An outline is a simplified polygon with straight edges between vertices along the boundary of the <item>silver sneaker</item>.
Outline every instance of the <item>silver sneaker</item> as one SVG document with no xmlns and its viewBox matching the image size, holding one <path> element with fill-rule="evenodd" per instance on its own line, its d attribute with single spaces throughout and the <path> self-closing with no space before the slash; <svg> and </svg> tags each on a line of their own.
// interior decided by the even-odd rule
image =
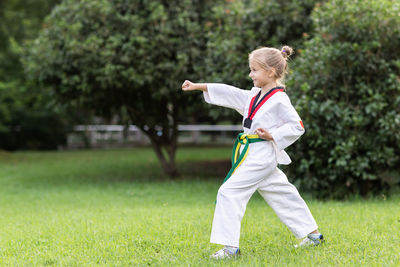
<svg viewBox="0 0 400 267">
<path fill-rule="evenodd" d="M 295 245 L 295 248 L 308 247 L 313 246 L 317 246 L 323 243 L 324 242 L 324 238 L 322 234 L 310 234 L 302 240 L 299 244 Z"/>
<path fill-rule="evenodd" d="M 233 253 L 228 250 L 229 249 L 224 248 L 220 250 L 211 255 L 211 258 L 216 259 L 225 259 L 237 257 L 240 253 L 240 249 L 239 248 L 234 252 Z"/>
</svg>

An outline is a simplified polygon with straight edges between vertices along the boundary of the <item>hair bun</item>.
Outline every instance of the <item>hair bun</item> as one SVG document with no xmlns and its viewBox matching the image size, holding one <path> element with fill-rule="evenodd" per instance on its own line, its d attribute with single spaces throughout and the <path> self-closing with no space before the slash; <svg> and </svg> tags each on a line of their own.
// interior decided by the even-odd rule
<svg viewBox="0 0 400 267">
<path fill-rule="evenodd" d="M 293 54 L 293 49 L 289 46 L 283 46 L 281 50 L 281 52 L 283 56 L 285 59 L 289 57 Z"/>
</svg>

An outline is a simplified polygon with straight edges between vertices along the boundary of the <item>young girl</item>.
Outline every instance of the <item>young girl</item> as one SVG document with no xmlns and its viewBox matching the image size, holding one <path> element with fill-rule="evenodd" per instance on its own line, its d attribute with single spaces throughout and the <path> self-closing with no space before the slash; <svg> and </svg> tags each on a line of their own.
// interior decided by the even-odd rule
<svg viewBox="0 0 400 267">
<path fill-rule="evenodd" d="M 323 237 L 317 230 L 317 225 L 306 204 L 299 194 L 296 188 L 290 183 L 285 175 L 276 165 L 281 164 L 289 164 L 291 161 L 284 149 L 296 141 L 304 132 L 304 127 L 302 122 L 280 82 L 287 71 L 287 59 L 292 53 L 292 48 L 285 46 L 281 50 L 265 47 L 254 50 L 249 55 L 250 77 L 255 85 L 250 91 L 223 84 L 207 84 L 193 83 L 186 80 L 182 85 L 182 91 L 201 90 L 207 103 L 236 109 L 243 117 L 243 133 L 239 134 L 234 147 L 232 159 L 233 165 L 218 192 L 210 242 L 225 245 L 222 249 L 213 254 L 213 258 L 220 259 L 233 257 L 239 254 L 240 225 L 248 202 L 253 193 L 257 190 L 276 213 L 281 221 L 291 230 L 296 237 L 305 239 L 297 247 L 301 246 L 318 245 L 323 242 Z"/>
</svg>

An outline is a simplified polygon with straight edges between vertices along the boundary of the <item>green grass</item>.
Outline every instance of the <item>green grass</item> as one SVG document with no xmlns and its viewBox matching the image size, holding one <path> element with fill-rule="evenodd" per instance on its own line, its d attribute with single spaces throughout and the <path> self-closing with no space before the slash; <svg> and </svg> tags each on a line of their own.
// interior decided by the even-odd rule
<svg viewBox="0 0 400 267">
<path fill-rule="evenodd" d="M 345 202 L 331 201 L 322 202 L 309 198 L 305 198 L 327 241 L 324 246 L 310 249 L 295 250 L 293 246 L 297 241 L 260 197 L 255 194 L 249 203 L 242 225 L 241 245 L 242 255 L 239 259 L 220 262 L 209 259 L 209 255 L 220 247 L 209 243 L 215 196 L 226 168 L 225 159 L 229 159 L 231 148 L 183 148 L 179 150 L 178 161 L 183 177 L 177 181 L 171 181 L 163 176 L 153 152 L 146 148 L 125 150 L 89 151 L 0 153 L 0 266 L 190 266 L 400 266 L 400 196 L 367 200 L 357 199 Z M 220 164 L 213 164 L 210 160 L 215 160 Z"/>
</svg>

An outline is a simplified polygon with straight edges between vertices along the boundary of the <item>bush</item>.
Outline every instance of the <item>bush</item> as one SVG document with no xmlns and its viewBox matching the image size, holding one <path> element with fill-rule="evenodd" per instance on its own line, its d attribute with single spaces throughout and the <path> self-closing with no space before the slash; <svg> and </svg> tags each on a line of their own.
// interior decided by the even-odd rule
<svg viewBox="0 0 400 267">
<path fill-rule="evenodd" d="M 55 107 L 54 101 L 51 99 L 51 95 L 47 94 L 32 86 L 27 82 L 17 80 L 13 82 L 0 82 L 0 149 L 8 150 L 29 149 L 55 149 L 66 144 L 67 134 L 72 128 L 72 123 L 77 120 L 70 116 L 72 112 L 61 106 Z"/>
<path fill-rule="evenodd" d="M 66 144 L 68 129 L 66 122 L 62 120 L 61 116 L 50 110 L 34 110 L 28 111 L 24 110 L 20 110 L 13 114 L 12 119 L 5 128 L 7 130 L 0 131 L 0 148 L 6 150 L 29 149 L 34 149 L 47 150 L 56 149 Z"/>
<path fill-rule="evenodd" d="M 315 4 L 322 1 L 314 0 L 301 1 L 297 0 L 284 1 L 276 0 L 266 1 L 254 0 L 250 1 L 246 0 L 232 1 L 226 0 L 213 7 L 211 20 L 204 23 L 207 31 L 206 64 L 196 66 L 196 72 L 204 72 L 203 76 L 206 81 L 221 82 L 234 85 L 241 88 L 247 88 L 252 87 L 251 79 L 248 76 L 249 71 L 248 62 L 248 54 L 253 50 L 261 46 L 268 46 L 280 48 L 283 44 L 289 44 L 295 46 L 301 45 L 304 41 L 302 38 L 304 32 L 310 32 L 312 28 L 312 22 L 310 16 Z M 236 122 L 241 121 L 241 117 L 235 111 L 227 109 L 219 109 L 211 108 L 211 115 L 218 120 L 222 118 L 228 118 Z"/>
<path fill-rule="evenodd" d="M 400 82 L 399 78 L 400 62 L 396 55 L 400 46 L 400 18 L 398 14 L 400 6 L 397 1 L 359 1 L 333 0 L 324 5 L 316 7 L 312 15 L 315 26 L 314 36 L 306 42 L 304 50 L 300 51 L 288 83 L 289 93 L 305 123 L 306 135 L 292 148 L 296 150 L 294 157 L 296 184 L 306 189 L 310 189 L 320 197 L 342 198 L 354 193 L 365 195 L 372 193 L 380 193 L 386 188 L 399 184 L 400 168 Z"/>
<path fill-rule="evenodd" d="M 18 82 L 14 83 L 0 83 L 0 149 L 10 150 L 27 149 L 57 149 L 58 147 L 66 144 L 67 134 L 71 128 L 72 119 L 68 112 L 61 107 L 55 108 L 48 96 L 44 94 L 40 95 L 35 89 L 26 89 Z"/>
</svg>

